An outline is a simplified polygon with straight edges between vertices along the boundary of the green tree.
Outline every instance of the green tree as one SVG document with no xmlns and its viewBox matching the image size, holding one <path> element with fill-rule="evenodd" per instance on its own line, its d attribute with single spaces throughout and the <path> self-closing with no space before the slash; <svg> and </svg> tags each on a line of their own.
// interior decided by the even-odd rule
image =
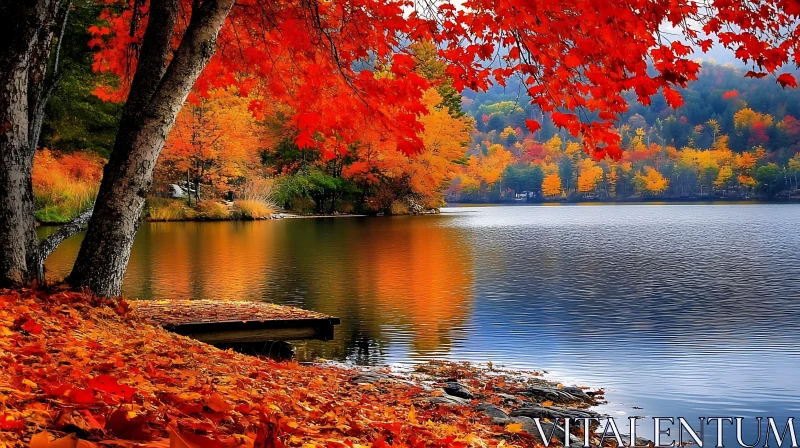
<svg viewBox="0 0 800 448">
<path fill-rule="evenodd" d="M 111 150 L 119 123 L 122 107 L 120 103 L 102 101 L 91 93 L 98 84 L 110 82 L 109 76 L 92 72 L 92 63 L 94 52 L 86 43 L 91 38 L 86 30 L 97 22 L 97 17 L 106 5 L 90 0 L 77 0 L 67 22 L 61 50 L 61 75 L 58 85 L 46 107 L 40 146 L 47 147 L 69 152 L 79 150 L 92 150 L 107 158 Z"/>
<path fill-rule="evenodd" d="M 781 169 L 776 163 L 769 163 L 758 168 L 755 172 L 755 178 L 758 182 L 760 188 L 770 197 L 774 195 L 781 181 L 782 175 L 783 174 Z"/>
</svg>

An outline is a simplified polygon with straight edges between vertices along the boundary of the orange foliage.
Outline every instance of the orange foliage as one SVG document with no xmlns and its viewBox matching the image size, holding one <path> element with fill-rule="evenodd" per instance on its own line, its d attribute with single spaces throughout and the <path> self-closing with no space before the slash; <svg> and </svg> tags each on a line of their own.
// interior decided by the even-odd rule
<svg viewBox="0 0 800 448">
<path fill-rule="evenodd" d="M 542 184 L 542 191 L 544 195 L 549 197 L 554 196 L 561 194 L 561 181 L 560 177 L 556 172 L 545 177 Z"/>
<path fill-rule="evenodd" d="M 67 221 L 82 211 L 92 203 L 99 187 L 103 166 L 105 161 L 93 152 L 76 152 L 68 154 L 64 154 L 45 149 L 41 149 L 35 152 L 32 176 L 34 194 L 45 220 Z"/>
<path fill-rule="evenodd" d="M 0 290 L 0 359 L 1 445 L 23 446 L 26 439 L 46 447 L 52 435 L 60 440 L 56 446 L 93 448 L 105 446 L 234 448 L 299 447 L 309 443 L 332 446 L 360 445 L 391 446 L 442 447 L 458 443 L 496 446 L 516 432 L 511 446 L 535 446 L 533 437 L 512 427 L 506 431 L 469 406 L 454 407 L 432 404 L 423 386 L 388 379 L 375 384 L 360 379 L 355 371 L 334 367 L 281 363 L 221 350 L 153 326 L 132 312 L 124 300 L 115 301 L 64 290 Z M 461 383 L 476 395 L 475 404 L 485 400 L 502 406 L 502 398 L 493 393 L 497 389 L 521 397 L 528 380 L 494 371 L 490 374 L 462 365 L 441 364 L 422 367 L 420 374 L 435 381 L 437 374 L 460 378 Z"/>
<path fill-rule="evenodd" d="M 737 90 L 731 90 L 723 93 L 723 99 L 728 99 L 738 97 L 739 93 Z"/>
<path fill-rule="evenodd" d="M 635 181 L 637 189 L 640 193 L 647 193 L 658 194 L 663 192 L 668 188 L 669 181 L 661 175 L 658 171 L 651 167 L 647 167 L 644 174 L 640 173 L 636 173 Z"/>
<path fill-rule="evenodd" d="M 694 45 L 707 52 L 715 39 L 728 48 L 737 48 L 735 57 L 764 71 L 749 71 L 746 76 L 764 77 L 797 57 L 800 30 L 794 25 L 798 12 L 794 1 L 764 0 L 761 8 L 748 2 L 675 0 L 670 2 L 592 2 L 586 1 L 520 2 L 478 1 L 468 8 L 458 9 L 450 2 L 435 3 L 422 14 L 412 13 L 404 0 L 306 3 L 299 1 L 272 2 L 237 0 L 218 36 L 217 52 L 197 83 L 198 92 L 234 85 L 244 92 L 259 90 L 272 100 L 290 105 L 292 122 L 299 130 L 295 140 L 300 147 L 317 146 L 316 133 L 343 138 L 346 144 L 357 142 L 360 119 L 378 123 L 388 131 L 397 148 L 408 154 L 421 150 L 417 119 L 424 111 L 421 96 L 430 83 L 414 72 L 413 58 L 403 43 L 426 39 L 436 42 L 456 89 L 486 90 L 492 79 L 502 85 L 510 76 L 521 76 L 533 103 L 550 114 L 554 123 L 575 136 L 582 135 L 588 153 L 599 158 L 607 154 L 618 159 L 620 139 L 612 126 L 629 107 L 622 93 L 632 91 L 640 103 L 648 104 L 659 91 L 673 108 L 684 103 L 677 89 L 696 79 L 701 65 L 691 58 Z M 135 44 L 145 35 L 147 2 L 107 0 L 111 5 L 101 14 L 102 25 L 90 27 L 91 46 L 98 49 L 93 69 L 120 75 L 120 90 L 104 85 L 96 92 L 103 98 L 123 98 L 136 63 Z M 177 45 L 188 25 L 193 2 L 184 0 L 174 39 Z M 669 42 L 658 41 L 659 29 L 668 20 L 680 34 Z M 368 58 L 381 70 L 388 68 L 392 76 L 377 76 L 360 62 Z M 797 85 L 791 73 L 775 73 L 778 84 L 789 87 Z M 251 104 L 256 113 L 269 102 L 260 100 Z M 528 119 L 527 127 L 535 130 L 542 124 Z M 597 119 L 581 121 L 586 112 L 597 115 Z"/>
<path fill-rule="evenodd" d="M 411 191 L 421 198 L 426 209 L 443 205 L 442 191 L 456 175 L 459 167 L 455 162 L 464 158 L 475 122 L 469 117 L 456 118 L 450 115 L 449 109 L 441 104 L 442 96 L 434 89 L 428 89 L 422 99 L 428 113 L 420 118 L 423 128 L 417 135 L 423 145 L 423 149 L 417 153 L 408 155 L 396 150 L 396 142 L 388 141 L 381 130 L 371 126 L 362 129 L 362 144 L 348 155 L 355 156 L 356 161 L 344 167 L 342 175 L 346 178 L 369 184 L 378 184 L 384 179 L 406 179 Z"/>
<path fill-rule="evenodd" d="M 161 183 L 177 183 L 186 179 L 188 173 L 193 182 L 213 185 L 214 196 L 218 197 L 227 192 L 235 181 L 239 181 L 257 168 L 260 161 L 259 154 L 263 147 L 262 136 L 259 125 L 249 110 L 250 100 L 228 90 L 216 90 L 210 92 L 207 98 L 198 98 L 196 102 L 187 102 L 182 109 L 168 138 L 159 162 L 158 175 Z"/>
</svg>

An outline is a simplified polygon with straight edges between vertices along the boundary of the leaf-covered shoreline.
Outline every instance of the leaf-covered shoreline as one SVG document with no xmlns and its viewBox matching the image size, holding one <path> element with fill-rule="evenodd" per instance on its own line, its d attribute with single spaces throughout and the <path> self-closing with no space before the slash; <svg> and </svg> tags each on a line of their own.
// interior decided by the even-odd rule
<svg viewBox="0 0 800 448">
<path fill-rule="evenodd" d="M 534 446 L 539 442 L 525 430 L 521 417 L 493 418 L 490 414 L 509 409 L 510 403 L 530 405 L 530 391 L 548 384 L 534 375 L 475 368 L 466 364 L 444 363 L 422 366 L 418 372 L 401 377 L 374 371 L 367 374 L 339 366 L 280 363 L 220 349 L 153 327 L 135 314 L 124 299 L 106 299 L 58 288 L 0 290 L 0 447 L 57 446 L 45 443 L 51 438 L 63 438 L 58 446 L 147 446 L 208 447 L 249 446 L 253 447 L 310 446 Z M 553 406 L 552 401 L 541 398 L 540 406 Z M 587 407 L 591 400 L 576 405 Z"/>
</svg>

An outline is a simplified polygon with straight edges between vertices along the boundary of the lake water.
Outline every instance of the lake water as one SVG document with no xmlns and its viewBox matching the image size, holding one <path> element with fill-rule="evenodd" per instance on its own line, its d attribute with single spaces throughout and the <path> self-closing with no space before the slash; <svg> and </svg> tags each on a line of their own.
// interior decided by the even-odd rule
<svg viewBox="0 0 800 448">
<path fill-rule="evenodd" d="M 123 291 L 127 297 L 246 299 L 293 305 L 341 317 L 334 341 L 298 343 L 298 357 L 343 360 L 361 364 L 408 364 L 433 359 L 488 361 L 516 368 L 543 369 L 562 382 L 606 388 L 609 403 L 603 410 L 622 419 L 629 415 L 685 417 L 708 416 L 777 417 L 800 416 L 800 205 L 650 205 L 463 207 L 448 208 L 436 216 L 376 218 L 297 219 L 259 222 L 183 223 L 143 223 L 135 244 Z M 65 243 L 48 259 L 49 276 L 65 276 L 80 243 L 76 238 Z M 755 442 L 755 421 L 746 430 Z"/>
</svg>

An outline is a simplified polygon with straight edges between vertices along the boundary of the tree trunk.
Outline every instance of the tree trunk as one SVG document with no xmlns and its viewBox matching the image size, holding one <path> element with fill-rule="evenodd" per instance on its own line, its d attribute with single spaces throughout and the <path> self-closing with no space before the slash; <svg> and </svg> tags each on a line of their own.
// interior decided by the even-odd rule
<svg viewBox="0 0 800 448">
<path fill-rule="evenodd" d="M 5 286 L 29 281 L 41 275 L 41 266 L 35 229 L 33 196 L 31 174 L 33 159 L 41 122 L 34 119 L 46 96 L 40 86 L 44 86 L 56 16 L 60 6 L 58 0 L 0 0 L 0 59 L 0 285 Z"/>
<path fill-rule="evenodd" d="M 151 3 L 150 17 L 145 33 L 138 65 L 112 153 L 106 167 L 89 227 L 68 282 L 77 287 L 85 287 L 102 296 L 115 296 L 120 294 L 123 279 L 146 196 L 151 187 L 155 164 L 177 115 L 191 88 L 215 50 L 217 34 L 233 4 L 233 0 L 209 0 L 195 3 L 189 25 L 177 50 L 167 66 L 171 48 L 172 33 L 178 12 L 178 0 L 165 0 Z"/>
</svg>

